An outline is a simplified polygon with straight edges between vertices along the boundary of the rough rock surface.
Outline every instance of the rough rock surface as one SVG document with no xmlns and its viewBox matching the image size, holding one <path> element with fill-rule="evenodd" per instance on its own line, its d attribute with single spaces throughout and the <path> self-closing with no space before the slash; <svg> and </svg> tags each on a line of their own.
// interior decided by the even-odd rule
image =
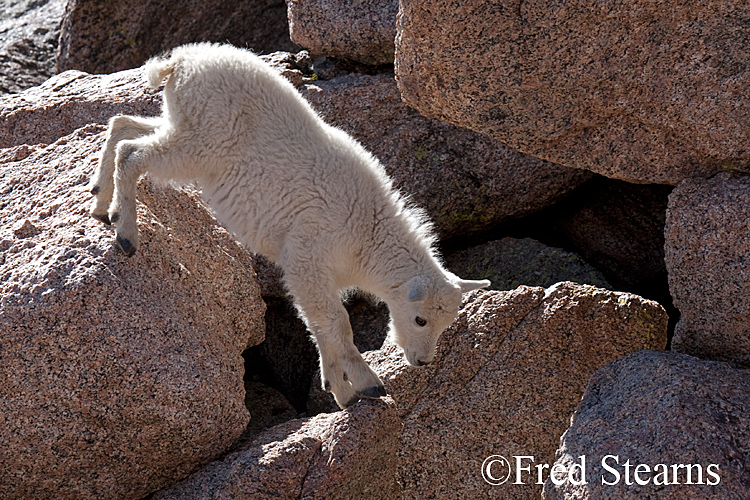
<svg viewBox="0 0 750 500">
<path fill-rule="evenodd" d="M 550 247 L 530 238 L 517 239 L 513 238 L 503 238 L 451 254 L 445 257 L 447 268 L 464 279 L 489 279 L 492 283 L 489 288 L 495 290 L 510 290 L 522 285 L 548 287 L 563 280 L 610 289 L 612 288 L 602 274 L 575 254 L 559 248 Z"/>
<path fill-rule="evenodd" d="M 262 433 L 248 447 L 231 453 L 181 482 L 154 494 L 153 500 L 184 499 L 210 499 L 215 500 L 241 498 L 294 500 L 298 499 L 353 500 L 361 499 L 394 500 L 402 498 L 396 479 L 396 452 L 402 427 L 393 400 L 386 398 L 382 400 L 361 402 L 344 411 L 284 423 Z"/>
<path fill-rule="evenodd" d="M 350 60 L 332 58 L 320 55 L 312 55 L 305 50 L 295 53 L 281 51 L 259 56 L 274 67 L 297 87 L 319 80 L 328 80 L 353 73 L 364 74 L 378 74 L 389 70 L 386 68 L 370 66 Z"/>
<path fill-rule="evenodd" d="M 703 358 L 732 362 L 737 367 L 750 368 L 750 224 L 750 176 L 722 173 L 709 179 L 687 179 L 670 194 L 666 230 L 666 258 L 670 290 L 681 316 L 676 328 L 672 346 L 674 350 Z"/>
<path fill-rule="evenodd" d="M 143 80 L 141 68 L 109 75 L 90 75 L 77 71 L 68 71 L 51 78 L 39 86 L 14 95 L 0 96 L 0 148 L 7 148 L 24 144 L 50 143 L 88 124 L 106 124 L 111 117 L 117 114 L 152 116 L 160 114 L 161 96 L 147 88 Z"/>
<path fill-rule="evenodd" d="M 85 189 L 104 139 L 104 126 L 89 125 L 49 145 L 23 146 L 0 150 L 0 332 L 0 442 L 0 497 L 5 498 L 138 498 L 185 476 L 223 452 L 242 433 L 249 419 L 244 400 L 242 350 L 263 340 L 263 305 L 252 270 L 250 255 L 222 230 L 200 204 L 195 194 L 140 183 L 138 211 L 142 240 L 141 252 L 128 260 L 112 245 L 113 232 L 87 215 L 91 196 Z"/>
<path fill-rule="evenodd" d="M 639 349 L 663 348 L 666 343 L 667 316 L 658 304 L 633 295 L 568 283 L 561 283 L 548 289 L 523 287 L 507 292 L 475 292 L 465 295 L 464 305 L 457 320 L 441 337 L 435 363 L 419 369 L 408 368 L 400 348 L 387 342 L 381 350 L 366 353 L 365 357 L 383 380 L 390 395 L 396 400 L 404 425 L 399 454 L 399 479 L 406 499 L 449 498 L 480 498 L 526 499 L 540 496 L 541 485 L 508 485 L 493 488 L 481 478 L 481 463 L 490 455 L 533 455 L 539 463 L 552 463 L 555 451 L 590 377 L 599 367 Z"/>
<path fill-rule="evenodd" d="M 521 154 L 486 136 L 421 116 L 402 102 L 392 72 L 374 75 L 348 75 L 304 85 L 299 89 L 324 119 L 350 133 L 381 160 L 397 187 L 410 194 L 416 203 L 427 210 L 442 238 L 471 233 L 485 229 L 505 220 L 526 215 L 552 204 L 590 177 L 589 173 L 552 164 Z"/>
<path fill-rule="evenodd" d="M 396 20 L 399 4 L 398 0 L 341 0 L 333 2 L 329 0 L 287 0 L 290 37 L 292 41 L 313 53 L 340 58 L 351 59 L 365 64 L 376 65 L 392 64 L 394 60 L 394 41 L 396 34 Z"/>
<path fill-rule="evenodd" d="M 105 2 L 94 0 L 70 0 L 66 6 L 56 63 L 58 73 L 72 68 L 91 73 L 109 73 L 140 66 L 150 57 L 184 43 L 204 41 L 228 43 L 253 49 L 257 54 L 281 50 L 295 50 L 296 46 L 290 41 L 284 0 L 264 0 L 248 2 L 239 0 L 216 0 L 162 1 L 158 2 L 117 0 Z"/>
<path fill-rule="evenodd" d="M 54 73 L 54 62 L 60 30 L 60 23 L 65 7 L 65 0 L 0 0 L 0 65 L 3 69 L 0 75 L 0 94 L 14 93 L 42 83 Z"/>
<path fill-rule="evenodd" d="M 596 2 L 592 0 L 557 2 L 486 2 L 481 0 L 424 2 L 419 0 L 401 0 L 396 42 L 396 73 L 405 101 L 425 115 L 487 134 L 523 152 L 563 165 L 592 170 L 606 176 L 629 181 L 677 184 L 686 177 L 705 175 L 724 168 L 748 169 L 750 165 L 750 129 L 745 125 L 750 119 L 750 39 L 750 6 L 745 0 L 720 0 L 710 3 L 694 0 Z"/>
<path fill-rule="evenodd" d="M 544 488 L 544 500 L 605 498 L 615 500 L 673 498 L 689 500 L 745 500 L 750 484 L 750 388 L 748 371 L 732 369 L 727 364 L 707 361 L 676 353 L 646 351 L 636 353 L 602 368 L 592 377 L 568 430 L 563 435 L 557 455 L 557 463 L 569 469 L 572 463 L 580 463 L 579 456 L 586 456 L 586 485 L 577 486 L 568 482 L 556 487 L 548 480 Z M 621 477 L 617 485 L 602 484 L 602 478 L 612 484 L 617 478 L 613 473 L 602 468 L 601 461 L 607 455 L 618 456 L 607 461 L 608 466 L 617 470 Z M 702 484 L 687 484 L 687 468 L 672 469 L 673 464 L 691 464 L 691 482 L 698 483 L 698 464 L 702 470 Z M 635 483 L 635 467 L 646 463 L 651 473 L 641 468 L 639 478 L 645 485 Z M 629 483 L 625 475 L 625 463 L 629 460 L 631 465 Z M 719 466 L 710 468 L 718 477 L 707 473 L 711 463 Z M 667 475 L 657 464 L 669 467 Z"/>
</svg>

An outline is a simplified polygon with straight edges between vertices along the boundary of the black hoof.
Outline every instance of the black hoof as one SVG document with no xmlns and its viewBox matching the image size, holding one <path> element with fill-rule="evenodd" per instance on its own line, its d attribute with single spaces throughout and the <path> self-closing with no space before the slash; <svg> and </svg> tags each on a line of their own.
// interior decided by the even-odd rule
<svg viewBox="0 0 750 500">
<path fill-rule="evenodd" d="M 92 212 L 91 216 L 96 219 L 105 224 L 105 225 L 109 225 L 112 223 L 111 222 L 107 214 L 93 214 Z"/>
<path fill-rule="evenodd" d="M 374 399 L 387 395 L 387 392 L 384 386 L 374 386 L 358 392 L 358 396 Z"/>
<path fill-rule="evenodd" d="M 95 187 L 91 188 L 90 193 L 93 195 L 97 195 L 100 191 L 100 187 L 98 186 L 93 186 Z"/>
<path fill-rule="evenodd" d="M 110 219 L 111 221 L 111 223 L 116 223 L 120 218 L 120 214 L 116 212 L 117 213 L 113 213 Z"/>
<path fill-rule="evenodd" d="M 131 257 L 135 253 L 136 249 L 131 243 L 130 241 L 118 235 L 116 238 L 116 243 L 119 248 L 127 257 Z"/>
</svg>

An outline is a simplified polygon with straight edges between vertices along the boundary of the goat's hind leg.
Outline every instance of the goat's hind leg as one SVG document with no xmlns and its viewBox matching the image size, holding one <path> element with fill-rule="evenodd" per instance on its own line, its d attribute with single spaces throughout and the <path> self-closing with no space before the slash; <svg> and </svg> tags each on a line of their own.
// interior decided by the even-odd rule
<svg viewBox="0 0 750 500">
<path fill-rule="evenodd" d="M 149 118 L 119 115 L 110 119 L 106 140 L 102 150 L 97 168 L 89 183 L 89 190 L 95 197 L 90 212 L 91 216 L 108 225 L 111 223 L 108 213 L 114 191 L 114 182 L 116 147 L 120 141 L 136 139 L 153 133 L 163 122 L 161 117 Z"/>
<path fill-rule="evenodd" d="M 121 140 L 115 148 L 114 191 L 112 201 L 108 211 L 109 218 L 115 226 L 116 245 L 128 256 L 132 256 L 138 248 L 139 240 L 136 206 L 136 190 L 139 177 L 148 171 L 154 179 L 166 181 L 188 182 L 195 179 L 200 171 L 202 163 L 197 159 L 189 140 L 180 139 L 172 130 L 165 127 L 158 129 L 152 134 L 131 140 Z"/>
<path fill-rule="evenodd" d="M 115 149 L 114 187 L 112 199 L 107 214 L 109 219 L 115 226 L 115 241 L 120 250 L 129 257 L 133 255 L 138 248 L 139 240 L 139 234 L 137 224 L 136 190 L 139 177 L 146 172 L 146 167 L 144 150 L 148 148 L 148 140 L 141 139 L 123 140 L 118 143 Z"/>
</svg>

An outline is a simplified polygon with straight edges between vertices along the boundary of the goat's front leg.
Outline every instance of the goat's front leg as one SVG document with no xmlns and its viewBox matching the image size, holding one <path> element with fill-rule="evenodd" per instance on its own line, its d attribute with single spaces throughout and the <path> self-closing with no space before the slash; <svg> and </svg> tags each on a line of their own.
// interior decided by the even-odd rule
<svg viewBox="0 0 750 500">
<path fill-rule="evenodd" d="M 332 393 L 338 405 L 342 408 L 350 406 L 363 398 L 376 398 L 387 395 L 383 384 L 377 375 L 363 359 L 353 342 L 352 332 L 346 311 L 341 305 L 339 315 L 327 328 L 321 327 L 312 330 L 320 355 L 320 362 L 321 380 L 324 390 Z"/>
<path fill-rule="evenodd" d="M 361 398 L 376 398 L 387 395 L 383 384 L 377 375 L 364 360 L 354 344 L 352 330 L 347 313 L 336 290 L 322 286 L 326 279 L 295 280 L 294 271 L 290 272 L 285 268 L 287 285 L 296 299 L 297 306 L 315 340 L 320 357 L 321 382 L 325 391 L 333 393 L 337 403 L 341 408 L 345 408 L 357 402 Z"/>
<path fill-rule="evenodd" d="M 111 223 L 108 212 L 111 204 L 114 192 L 114 183 L 116 148 L 119 142 L 125 140 L 131 140 L 151 134 L 161 125 L 163 120 L 159 117 L 155 118 L 147 118 L 119 115 L 110 119 L 107 135 L 96 170 L 90 181 L 88 188 L 95 198 L 90 211 L 91 216 L 108 225 Z"/>
</svg>

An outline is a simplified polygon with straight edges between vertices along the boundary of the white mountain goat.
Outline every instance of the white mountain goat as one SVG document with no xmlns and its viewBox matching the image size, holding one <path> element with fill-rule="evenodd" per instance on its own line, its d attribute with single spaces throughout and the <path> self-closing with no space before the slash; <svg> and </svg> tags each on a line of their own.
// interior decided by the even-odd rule
<svg viewBox="0 0 750 500">
<path fill-rule="evenodd" d="M 318 345 L 323 385 L 343 408 L 363 398 L 375 398 L 387 394 L 381 381 L 365 362 L 354 345 L 349 318 L 341 300 L 341 290 L 355 286 L 385 300 L 391 315 L 390 333 L 412 366 L 432 363 L 439 335 L 455 320 L 461 301 L 461 293 L 489 285 L 489 281 L 464 281 L 442 268 L 434 250 L 431 228 L 422 213 L 406 205 L 379 162 L 348 134 L 325 123 L 289 82 L 251 52 L 226 45 L 194 44 L 175 48 L 168 57 L 151 59 L 144 68 L 149 85 L 157 89 L 166 78 L 162 117 L 115 116 L 110 120 L 107 138 L 90 189 L 96 198 L 90 214 L 103 222 L 116 224 L 116 245 L 129 257 L 137 250 L 139 239 L 135 200 L 137 179 L 147 171 L 156 179 L 197 184 L 219 221 L 252 251 L 264 254 L 282 267 L 286 284 L 299 312 Z"/>
</svg>

